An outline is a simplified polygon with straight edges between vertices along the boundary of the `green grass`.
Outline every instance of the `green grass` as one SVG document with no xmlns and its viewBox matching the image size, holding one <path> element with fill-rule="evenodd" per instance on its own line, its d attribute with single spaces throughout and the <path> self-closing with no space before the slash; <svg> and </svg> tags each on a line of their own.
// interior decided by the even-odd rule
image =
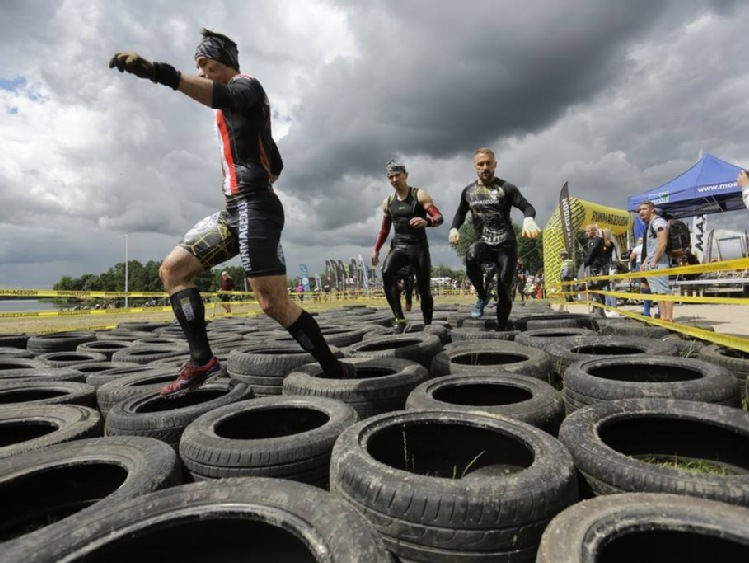
<svg viewBox="0 0 749 563">
<path fill-rule="evenodd" d="M 677 455 L 672 458 L 668 458 L 656 456 L 645 456 L 641 457 L 637 457 L 638 460 L 663 467 L 687 472 L 692 474 L 713 475 L 735 475 L 736 473 L 731 471 L 723 465 L 706 460 L 684 459 L 678 459 Z"/>
</svg>

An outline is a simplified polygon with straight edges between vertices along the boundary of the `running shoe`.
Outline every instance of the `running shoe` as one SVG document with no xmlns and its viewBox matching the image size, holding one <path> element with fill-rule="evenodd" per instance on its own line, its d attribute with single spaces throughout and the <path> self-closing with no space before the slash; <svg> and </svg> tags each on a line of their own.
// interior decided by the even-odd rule
<svg viewBox="0 0 749 563">
<path fill-rule="evenodd" d="M 160 390 L 161 397 L 175 398 L 183 395 L 218 377 L 223 373 L 223 369 L 218 359 L 214 356 L 204 366 L 195 366 L 189 361 L 183 365 L 176 380 L 170 383 Z"/>
<path fill-rule="evenodd" d="M 342 379 L 357 379 L 357 369 L 354 364 L 348 363 L 340 362 L 342 373 Z"/>
<path fill-rule="evenodd" d="M 484 312 L 485 307 L 489 304 L 489 298 L 483 300 L 479 298 L 473 308 L 471 312 L 471 317 L 478 318 L 482 316 Z"/>
<path fill-rule="evenodd" d="M 397 318 L 393 320 L 393 326 L 395 335 L 396 334 L 401 334 L 405 332 L 407 323 L 405 319 L 397 319 Z"/>
</svg>

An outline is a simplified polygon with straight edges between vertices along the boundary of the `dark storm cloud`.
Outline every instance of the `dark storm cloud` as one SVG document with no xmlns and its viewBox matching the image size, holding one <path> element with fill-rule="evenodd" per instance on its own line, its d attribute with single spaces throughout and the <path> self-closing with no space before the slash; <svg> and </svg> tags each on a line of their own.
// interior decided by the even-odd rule
<svg viewBox="0 0 749 563">
<path fill-rule="evenodd" d="M 499 138 L 530 133 L 549 125 L 572 105 L 589 100 L 626 70 L 623 48 L 651 28 L 669 4 L 640 1 L 605 4 L 593 0 L 574 4 L 554 2 L 518 4 L 511 10 L 494 1 L 461 4 L 403 3 L 350 8 L 349 13 L 361 55 L 358 59 L 338 60 L 322 72 L 317 89 L 306 96 L 288 136 L 280 145 L 296 164 L 286 172 L 295 179 L 303 173 L 306 180 L 298 195 L 327 193 L 331 179 L 354 169 L 379 174 L 384 163 L 394 153 L 422 154 L 440 158 L 467 151 Z"/>
</svg>

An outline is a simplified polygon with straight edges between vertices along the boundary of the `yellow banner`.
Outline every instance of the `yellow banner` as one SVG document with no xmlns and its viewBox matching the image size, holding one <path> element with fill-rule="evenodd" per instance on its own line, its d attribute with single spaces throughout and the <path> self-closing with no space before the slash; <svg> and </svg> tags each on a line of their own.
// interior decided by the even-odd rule
<svg viewBox="0 0 749 563">
<path fill-rule="evenodd" d="M 584 226 L 593 223 L 597 224 L 601 228 L 609 228 L 614 235 L 620 235 L 626 233 L 630 226 L 631 220 L 631 214 L 626 210 L 608 207 L 586 201 L 579 200 L 584 210 L 585 214 L 580 226 Z"/>
</svg>

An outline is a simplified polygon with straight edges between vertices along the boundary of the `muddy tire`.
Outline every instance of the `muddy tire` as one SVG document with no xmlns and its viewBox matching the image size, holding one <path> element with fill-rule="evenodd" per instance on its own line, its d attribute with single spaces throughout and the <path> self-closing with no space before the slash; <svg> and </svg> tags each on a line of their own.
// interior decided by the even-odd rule
<svg viewBox="0 0 749 563">
<path fill-rule="evenodd" d="M 381 535 L 389 549 L 402 560 L 435 563 L 478 561 L 532 561 L 543 531 L 551 518 L 578 499 L 577 485 L 571 457 L 558 441 L 539 429 L 510 419 L 496 419 L 482 415 L 440 411 L 402 411 L 373 417 L 344 430 L 334 447 L 331 459 L 331 492 L 361 512 Z"/>
<path fill-rule="evenodd" d="M 547 383 L 531 377 L 515 374 L 477 375 L 476 376 L 460 375 L 445 376 L 433 379 L 421 384 L 412 391 L 406 402 L 406 408 L 410 410 L 444 410 L 487 414 L 492 416 L 507 417 L 532 425 L 554 435 L 558 433 L 559 427 L 564 417 L 564 406 L 558 392 Z"/>
<path fill-rule="evenodd" d="M 749 375 L 749 354 L 738 350 L 717 345 L 709 345 L 702 348 L 698 353 L 698 358 L 707 362 L 719 365 L 727 368 L 738 381 L 741 388 L 745 390 L 746 386 L 746 382 Z M 747 396 L 744 390 L 744 397 Z"/>
<path fill-rule="evenodd" d="M 0 459 L 9 458 L 25 452 L 61 443 L 92 437 L 102 436 L 103 426 L 100 414 L 95 410 L 87 407 L 75 405 L 8 405 L 0 409 Z"/>
<path fill-rule="evenodd" d="M 122 435 L 151 437 L 161 440 L 178 450 L 180 437 L 187 425 L 203 414 L 219 407 L 235 402 L 254 397 L 251 387 L 241 384 L 232 386 L 227 383 L 209 383 L 179 398 L 161 398 L 158 392 L 139 395 L 115 404 L 107 414 L 105 432 L 110 436 Z"/>
<path fill-rule="evenodd" d="M 568 414 L 584 406 L 604 401 L 632 398 L 659 398 L 708 402 L 740 408 L 741 404 L 739 386 L 726 368 L 698 360 L 673 357 L 645 357 L 641 358 L 604 358 L 573 363 L 565 372 L 564 384 L 565 407 Z"/>
<path fill-rule="evenodd" d="M 628 492 L 672 493 L 711 499 L 749 507 L 749 413 L 730 407 L 691 401 L 678 401 L 663 399 L 626 399 L 598 403 L 576 411 L 567 417 L 561 427 L 559 437 L 574 457 L 576 466 L 595 494 L 600 495 Z M 676 463 L 679 468 L 692 461 L 702 468 L 707 468 L 710 472 L 695 473 L 667 466 Z"/>
<path fill-rule="evenodd" d="M 179 461 L 174 451 L 164 444 L 155 440 L 143 438 L 92 438 L 65 444 L 54 445 L 0 461 L 0 497 L 6 510 L 11 511 L 5 514 L 0 525 L 0 541 L 8 541 L 3 545 L 4 559 L 10 549 L 26 549 L 36 535 L 50 532 L 95 511 L 101 505 L 116 506 L 118 502 L 166 487 L 171 487 L 180 483 Z M 23 533 L 30 529 L 35 531 Z"/>
<path fill-rule="evenodd" d="M 39 532 L 24 542 L 13 545 L 4 554 L 4 563 L 55 563 L 62 560 L 111 559 L 113 553 L 121 561 L 153 561 L 154 557 L 163 560 L 206 561 L 229 560 L 281 562 L 294 561 L 317 561 L 331 563 L 390 563 L 392 559 L 380 538 L 354 509 L 323 491 L 300 483 L 269 478 L 237 478 L 174 487 L 142 495 L 120 503 L 106 503 L 71 523 Z M 223 555 L 216 559 L 217 548 Z"/>
<path fill-rule="evenodd" d="M 630 493 L 587 500 L 570 507 L 553 519 L 543 535 L 536 563 L 581 563 L 585 561 L 605 561 L 615 554 L 616 561 L 740 561 L 749 558 L 749 510 L 709 500 L 673 495 L 638 493 Z"/>
<path fill-rule="evenodd" d="M 41 335 L 35 335 L 29 338 L 26 348 L 38 354 L 52 352 L 72 352 L 76 350 L 79 345 L 96 340 L 96 336 L 93 332 L 79 331 L 71 331 Z"/>
<path fill-rule="evenodd" d="M 401 334 L 368 339 L 349 347 L 348 352 L 349 357 L 370 358 L 397 358 L 415 361 L 428 369 L 435 355 L 439 353 L 442 348 L 442 343 L 436 335 L 423 332 L 421 333 Z"/>
<path fill-rule="evenodd" d="M 430 367 L 430 373 L 435 377 L 446 375 L 490 375 L 502 373 L 513 373 L 529 376 L 549 383 L 551 374 L 551 364 L 549 356 L 543 351 L 509 342 L 499 341 L 482 341 L 470 343 L 458 343 L 447 346 L 444 351 L 436 355 Z"/>
<path fill-rule="evenodd" d="M 81 382 L 68 382 L 64 381 L 52 382 L 38 382 L 22 381 L 14 382 L 0 383 L 0 406 L 23 404 L 69 404 L 85 406 L 95 409 L 96 405 L 95 389 L 91 386 Z"/>
<path fill-rule="evenodd" d="M 334 443 L 342 431 L 356 422 L 358 418 L 354 410 L 340 401 L 317 397 L 266 397 L 226 405 L 201 415 L 187 426 L 181 438 L 179 452 L 185 466 L 196 479 L 214 479 L 246 476 L 290 479 L 327 488 L 329 477 L 330 455 Z"/>
<path fill-rule="evenodd" d="M 319 364 L 309 364 L 301 366 L 290 373 L 283 383 L 283 394 L 312 397 L 324 397 L 345 402 L 356 411 L 360 419 L 396 410 L 403 410 L 408 396 L 414 388 L 431 377 L 428 371 L 421 365 L 413 361 L 395 358 L 347 358 L 346 362 L 356 365 L 357 371 L 357 379 L 336 379 L 326 378 Z"/>
</svg>

